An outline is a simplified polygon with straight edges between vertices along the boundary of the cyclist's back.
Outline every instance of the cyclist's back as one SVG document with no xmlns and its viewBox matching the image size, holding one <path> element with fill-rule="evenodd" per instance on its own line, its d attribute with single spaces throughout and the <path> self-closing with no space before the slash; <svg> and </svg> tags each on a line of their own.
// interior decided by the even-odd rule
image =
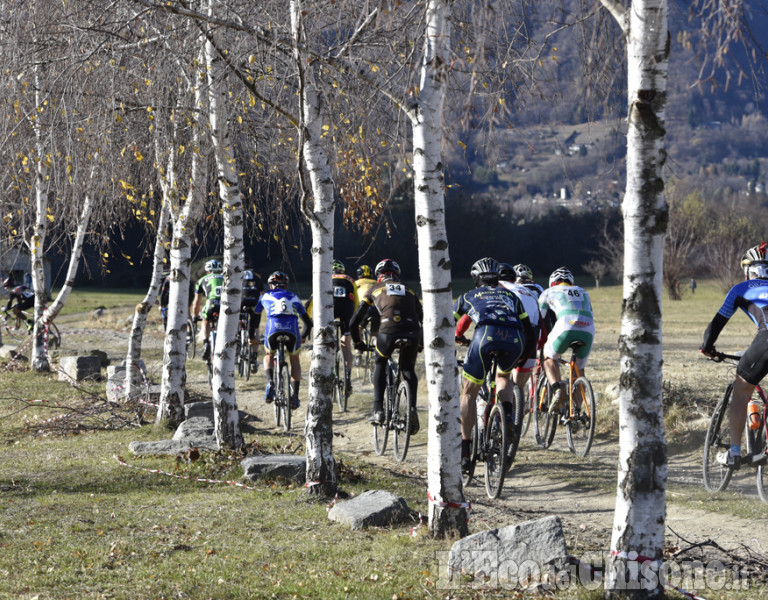
<svg viewBox="0 0 768 600">
<path fill-rule="evenodd" d="M 550 332 L 545 347 L 545 353 L 552 358 L 562 355 L 569 347 L 578 346 L 576 353 L 578 360 L 579 368 L 583 369 L 591 349 L 595 331 L 592 307 L 589 295 L 583 288 L 573 284 L 573 282 L 554 284 L 542 293 L 539 299 L 539 304 L 543 322 Z"/>
</svg>

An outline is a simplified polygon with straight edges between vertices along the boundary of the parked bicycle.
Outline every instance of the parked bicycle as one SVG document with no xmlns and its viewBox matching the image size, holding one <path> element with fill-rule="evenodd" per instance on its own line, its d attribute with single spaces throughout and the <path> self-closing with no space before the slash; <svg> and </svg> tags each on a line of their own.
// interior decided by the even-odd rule
<svg viewBox="0 0 768 600">
<path fill-rule="evenodd" d="M 498 368 L 496 352 L 491 352 L 491 366 L 484 382 L 477 395 L 477 407 L 475 424 L 472 431 L 472 439 L 470 453 L 470 467 L 463 477 L 464 487 L 469 486 L 472 481 L 477 463 L 482 461 L 485 465 L 485 488 L 487 496 L 492 499 L 500 496 L 506 475 L 515 459 L 519 443 L 524 405 L 523 397 L 519 387 L 510 381 L 510 386 L 513 396 L 510 401 L 514 414 L 508 417 L 504 403 L 498 401 L 496 386 L 496 376 Z"/>
<path fill-rule="evenodd" d="M 274 411 L 275 421 L 275 425 L 279 427 L 282 419 L 282 424 L 285 431 L 289 431 L 291 427 L 291 419 L 292 415 L 291 402 L 291 382 L 290 369 L 287 357 L 289 356 L 287 345 L 289 343 L 293 343 L 293 338 L 285 334 L 277 334 L 274 338 L 270 337 L 270 344 L 273 338 L 277 345 L 273 358 L 273 365 L 275 381 Z"/>
<path fill-rule="evenodd" d="M 703 478 L 705 488 L 712 493 L 726 489 L 735 471 L 735 467 L 721 464 L 717 459 L 717 454 L 729 452 L 731 443 L 729 410 L 733 391 L 732 380 L 727 386 L 724 394 L 714 409 L 706 435 L 703 462 Z M 742 459 L 742 463 L 757 468 L 756 485 L 759 496 L 763 502 L 768 502 L 768 431 L 766 423 L 766 395 L 758 384 L 754 394 L 750 399 L 747 422 L 745 428 L 746 446 L 747 454 Z M 733 355 L 718 352 L 711 360 L 715 362 L 726 362 L 734 368 L 741 357 L 737 354 Z"/>
<path fill-rule="evenodd" d="M 534 408 L 535 441 L 543 448 L 549 448 L 552 443 L 558 424 L 565 425 L 569 449 L 575 454 L 583 457 L 587 455 L 593 442 L 596 418 L 596 407 L 595 396 L 590 381 L 581 375 L 576 363 L 576 357 L 573 352 L 569 361 L 558 359 L 560 363 L 568 367 L 566 403 L 556 415 L 549 410 L 553 399 L 553 391 L 544 373 L 540 374 L 536 387 L 536 395 L 537 401 Z"/>
<path fill-rule="evenodd" d="M 404 461 L 409 447 L 411 424 L 411 414 L 410 407 L 415 405 L 415 397 L 413 400 L 406 381 L 402 377 L 400 358 L 403 349 L 415 343 L 412 339 L 400 339 L 395 342 L 395 349 L 387 364 L 386 377 L 386 385 L 383 404 L 384 420 L 382 424 L 373 424 L 373 442 L 375 452 L 379 455 L 383 454 L 387 446 L 389 431 L 393 431 L 393 449 L 395 458 L 398 463 Z"/>
</svg>

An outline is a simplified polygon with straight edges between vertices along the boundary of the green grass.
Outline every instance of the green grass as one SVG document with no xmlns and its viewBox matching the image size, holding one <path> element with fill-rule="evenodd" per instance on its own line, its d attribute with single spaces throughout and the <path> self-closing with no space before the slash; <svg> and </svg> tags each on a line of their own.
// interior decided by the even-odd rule
<svg viewBox="0 0 768 600">
<path fill-rule="evenodd" d="M 166 437 L 168 432 L 151 427 L 112 429 L 111 410 L 94 400 L 89 391 L 103 392 L 103 382 L 81 391 L 48 375 L 17 371 L 0 372 L 0 493 L 0 598 L 284 598 L 497 598 L 500 592 L 476 590 L 468 584 L 459 589 L 439 589 L 438 553 L 450 549 L 451 540 L 431 540 L 422 527 L 409 536 L 409 526 L 352 531 L 327 519 L 326 503 L 311 500 L 301 487 L 278 481 L 258 483 L 255 490 L 192 481 L 188 477 L 242 481 L 241 455 L 204 455 L 199 461 L 129 457 L 128 442 Z M 702 445 L 701 425 L 694 425 L 691 416 L 707 415 L 730 375 L 723 367 L 703 360 L 697 351 L 704 329 L 724 296 L 712 283 L 702 281 L 695 296 L 676 303 L 664 300 L 666 406 L 670 454 Z M 587 371 L 598 394 L 598 439 L 617 436 L 616 408 L 602 397 L 605 387 L 619 379 L 617 340 L 620 329 L 621 288 L 589 289 L 595 306 L 598 339 Z M 411 508 L 427 512 L 422 480 L 407 469 L 385 469 L 340 453 L 340 489 L 352 495 L 368 489 L 388 489 L 405 498 Z M 615 465 L 558 453 L 558 461 L 531 465 L 541 474 L 589 493 L 612 493 L 615 485 Z M 700 486 L 669 483 L 669 502 L 722 513 L 725 524 L 730 514 L 762 522 L 767 506 L 734 493 L 707 495 Z M 72 293 L 66 312 L 87 312 L 99 306 L 116 309 L 130 307 L 143 297 L 142 293 L 93 290 Z M 60 435 L 38 423 L 60 414 L 64 405 L 98 412 L 82 422 L 89 428 Z M 719 348 L 731 350 L 745 347 L 753 333 L 746 317 L 738 316 L 725 328 Z M 259 430 L 247 439 L 272 452 L 291 439 Z M 597 599 L 599 592 L 566 591 L 556 597 Z M 764 588 L 728 594 L 728 598 L 763 598 Z M 117 453 L 139 469 L 123 467 L 112 457 Z M 172 477 L 140 469 L 156 469 L 180 476 Z M 476 519 L 469 523 L 474 532 L 484 528 Z M 24 406 L 20 399 L 45 401 Z M 131 419 L 131 411 L 120 409 L 119 415 Z M 192 367 L 196 375 L 202 368 L 199 359 Z M 569 549 L 575 554 L 586 549 L 578 546 Z M 719 595 L 701 592 L 708 599 Z"/>
<path fill-rule="evenodd" d="M 122 289 L 93 287 L 87 288 L 74 288 L 70 294 L 60 314 L 62 316 L 92 311 L 100 307 L 111 309 L 121 307 L 132 306 L 140 302 L 146 296 L 146 291 L 131 289 Z M 59 290 L 53 290 L 52 295 L 54 299 Z"/>
</svg>

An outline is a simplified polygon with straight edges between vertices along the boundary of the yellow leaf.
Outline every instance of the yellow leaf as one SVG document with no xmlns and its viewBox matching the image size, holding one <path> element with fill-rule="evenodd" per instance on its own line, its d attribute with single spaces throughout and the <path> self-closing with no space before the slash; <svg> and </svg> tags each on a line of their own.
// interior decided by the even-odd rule
<svg viewBox="0 0 768 600">
<path fill-rule="evenodd" d="M 46 217 L 50 222 L 54 222 L 55 219 L 54 216 L 49 214 L 50 215 L 46 215 Z"/>
<path fill-rule="evenodd" d="M 466 149 L 466 144 L 465 144 L 460 140 L 459 139 L 458 144 L 462 149 Z"/>
<path fill-rule="evenodd" d="M 136 150 L 134 155 L 137 161 L 139 161 L 139 162 L 143 160 L 143 155 L 137 150 Z"/>
<path fill-rule="evenodd" d="M 372 64 L 371 69 L 373 72 L 378 72 L 379 68 L 377 65 L 373 65 Z"/>
<path fill-rule="evenodd" d="M 109 256 L 109 254 L 105 252 L 104 254 L 103 252 L 103 257 L 106 258 L 110 257 Z"/>
</svg>

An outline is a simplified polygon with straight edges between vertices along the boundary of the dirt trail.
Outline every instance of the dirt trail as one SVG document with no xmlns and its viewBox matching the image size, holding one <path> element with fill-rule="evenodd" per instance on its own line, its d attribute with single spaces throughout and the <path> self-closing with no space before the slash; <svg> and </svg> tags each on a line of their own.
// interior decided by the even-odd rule
<svg viewBox="0 0 768 600">
<path fill-rule="evenodd" d="M 574 461 L 568 452 L 564 432 L 558 432 L 552 449 L 542 450 L 534 445 L 531 431 L 523 439 L 516 463 L 506 481 L 502 499 L 490 500 L 485 496 L 482 472 L 466 490 L 466 497 L 473 503 L 471 529 L 475 531 L 507 525 L 552 514 L 560 515 L 570 546 L 609 549 L 615 499 L 614 492 L 587 491 L 573 480 L 615 481 L 618 450 L 618 436 L 598 436 L 588 458 Z M 350 400 L 348 413 L 334 412 L 334 448 L 339 456 L 350 455 L 426 480 L 427 416 L 425 401 L 418 403 L 422 430 L 412 439 L 406 462 L 398 466 L 389 447 L 382 458 L 373 453 L 370 427 L 367 422 L 372 400 L 372 385 L 354 378 L 355 391 Z M 751 520 L 709 511 L 675 503 L 675 494 L 668 494 L 667 543 L 685 546 L 687 542 L 700 542 L 711 539 L 729 550 L 747 544 L 755 551 L 768 553 L 768 531 Z M 93 347 L 105 350 L 114 360 L 124 355 L 127 344 L 127 327 L 124 316 L 117 319 L 120 328 L 74 317 L 61 319 L 59 325 L 64 335 L 63 352 Z M 272 408 L 263 402 L 264 378 L 261 367 L 248 383 L 238 380 L 238 405 L 255 417 L 256 436 L 261 431 L 276 432 Z M 679 485 L 701 487 L 701 444 L 694 449 L 669 453 L 669 481 Z M 157 324 L 152 324 L 144 342 L 145 357 L 151 374 L 159 381 L 159 359 L 162 346 L 162 335 Z M 209 394 L 199 354 L 188 369 L 188 385 L 203 396 Z M 736 475 L 729 489 L 755 499 L 754 470 Z M 295 414 L 293 431 L 283 435 L 294 436 L 301 443 L 307 387 L 302 386 L 302 406 Z M 551 475 L 541 466 L 544 464 L 571 471 L 567 482 Z M 600 386 L 596 385 L 598 403 L 603 402 Z M 423 506 L 413 508 L 426 511 L 426 500 Z"/>
</svg>

